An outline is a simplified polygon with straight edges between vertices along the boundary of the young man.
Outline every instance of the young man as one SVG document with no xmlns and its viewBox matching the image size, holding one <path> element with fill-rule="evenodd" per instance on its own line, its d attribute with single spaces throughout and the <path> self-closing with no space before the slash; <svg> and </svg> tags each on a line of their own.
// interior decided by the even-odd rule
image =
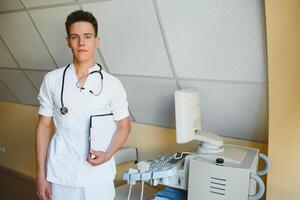
<svg viewBox="0 0 300 200">
<path fill-rule="evenodd" d="M 113 156 L 116 152 L 124 143 L 127 138 L 130 131 L 130 123 L 126 93 L 122 85 L 118 79 L 103 71 L 101 71 L 102 67 L 95 63 L 95 52 L 100 40 L 97 34 L 97 22 L 95 18 L 91 13 L 80 10 L 72 12 L 68 17 L 65 24 L 67 33 L 67 43 L 73 54 L 73 63 L 65 67 L 53 71 L 46 74 L 43 81 L 38 98 L 40 103 L 39 116 L 36 132 L 37 187 L 37 193 L 40 200 L 110 200 L 114 199 L 114 188 L 113 181 L 116 171 Z M 111 135 L 105 135 L 105 129 L 102 134 L 108 138 L 110 142 L 106 151 L 97 151 L 89 149 L 89 126 L 90 116 L 111 113 L 116 123 L 116 131 Z M 55 134 L 51 139 L 51 128 L 52 120 L 54 121 L 55 129 Z"/>
</svg>

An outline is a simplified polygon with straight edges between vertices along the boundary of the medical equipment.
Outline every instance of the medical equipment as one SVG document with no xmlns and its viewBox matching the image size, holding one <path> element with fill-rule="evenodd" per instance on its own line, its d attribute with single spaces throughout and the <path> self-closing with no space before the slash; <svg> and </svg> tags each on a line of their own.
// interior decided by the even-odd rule
<svg viewBox="0 0 300 200">
<path fill-rule="evenodd" d="M 132 185 L 139 181 L 145 181 L 154 186 L 160 184 L 176 188 L 183 189 L 188 191 L 188 200 L 195 200 L 201 198 L 208 200 L 258 200 L 263 196 L 265 189 L 264 184 L 259 176 L 264 175 L 270 170 L 270 163 L 266 156 L 260 153 L 257 149 L 225 144 L 223 153 L 205 154 L 183 152 L 181 157 L 177 154 L 171 155 L 158 155 L 155 159 L 147 161 L 149 165 L 149 169 L 144 172 L 135 171 L 131 169 L 134 173 L 127 171 L 123 174 L 123 180 L 125 180 Z M 265 163 L 265 169 L 257 172 L 258 161 L 260 157 Z M 256 188 L 258 185 L 258 191 L 256 194 Z"/>
<path fill-rule="evenodd" d="M 196 132 L 202 129 L 201 126 L 200 103 L 200 95 L 198 91 L 194 89 L 181 89 L 183 90 L 178 90 L 174 92 L 175 100 L 175 105 L 176 127 L 176 141 L 178 144 L 182 143 L 186 143 L 194 139 L 194 136 Z"/>
<path fill-rule="evenodd" d="M 162 184 L 170 186 L 174 185 L 177 188 L 185 189 L 188 187 L 187 186 L 183 180 L 183 182 L 179 181 L 175 181 L 175 176 L 179 174 L 177 174 L 178 170 L 183 169 L 184 169 L 184 165 L 185 159 L 184 159 L 188 154 L 184 156 L 180 156 L 180 158 L 176 159 L 175 154 L 173 155 L 166 154 L 164 155 L 160 155 L 156 156 L 153 160 L 149 160 L 147 161 L 149 168 L 145 171 L 141 173 L 139 170 L 135 171 L 136 169 L 135 168 L 131 168 L 123 174 L 123 175 L 122 179 L 127 181 L 130 184 L 134 184 L 138 181 L 145 181 L 150 183 L 150 184 L 156 186 L 154 185 Z M 180 182 L 179 186 L 177 183 L 179 183 Z"/>
<path fill-rule="evenodd" d="M 209 200 L 257 200 L 261 198 L 266 190 L 263 182 L 259 175 L 264 175 L 270 170 L 270 163 L 266 156 L 259 152 L 257 149 L 231 145 L 224 145 L 224 152 L 217 154 L 207 154 L 204 156 L 199 156 L 190 160 L 189 165 L 188 196 L 188 200 L 198 200 L 198 197 Z M 265 162 L 265 169 L 261 171 L 257 171 L 258 161 L 261 157 Z M 256 192 L 256 187 L 259 190 Z"/>
<path fill-rule="evenodd" d="M 200 95 L 197 89 L 183 89 L 181 90 L 177 90 L 174 95 L 175 99 L 175 108 L 176 130 L 176 142 L 180 144 L 189 142 L 193 140 L 198 140 L 202 142 L 197 148 L 197 153 L 218 153 L 223 151 L 223 139 L 217 135 L 213 133 L 205 131 L 202 131 L 201 123 L 200 100 Z"/>
<path fill-rule="evenodd" d="M 200 199 L 211 200 L 257 200 L 261 198 L 265 191 L 265 186 L 260 176 L 267 174 L 270 169 L 270 162 L 265 154 L 259 153 L 258 149 L 235 145 L 223 144 L 223 138 L 215 134 L 201 130 L 200 117 L 200 96 L 196 90 L 187 89 L 181 90 L 175 92 L 176 127 L 176 137 L 177 143 L 185 143 L 194 140 L 202 141 L 194 152 L 182 152 L 181 154 L 167 155 L 159 155 L 153 160 L 147 161 L 150 167 L 147 171 L 143 172 L 136 171 L 133 173 L 125 172 L 123 175 L 123 180 L 127 180 L 128 183 L 133 184 L 137 181 L 145 181 L 152 185 L 160 184 L 188 191 L 188 200 L 196 200 Z M 265 162 L 265 169 L 257 172 L 259 157 Z M 255 191 L 258 187 L 258 192 Z"/>
<path fill-rule="evenodd" d="M 103 75 L 101 71 L 102 71 L 102 67 L 101 65 L 97 63 L 100 69 L 95 71 L 89 72 L 86 76 L 79 78 L 79 79 L 76 84 L 76 87 L 80 88 L 81 90 L 86 88 L 82 87 L 81 87 L 78 85 L 80 80 L 85 77 L 95 73 L 99 73 L 101 80 L 101 87 L 100 92 L 96 93 L 96 94 L 91 90 L 89 90 L 90 93 L 95 96 L 99 96 L 101 93 L 103 89 Z M 60 113 L 64 115 L 68 113 L 68 108 L 64 105 L 63 98 L 64 88 L 65 78 L 66 70 L 69 68 L 70 64 L 68 64 L 68 66 L 64 69 L 63 74 L 62 80 L 61 93 L 61 104 Z"/>
</svg>

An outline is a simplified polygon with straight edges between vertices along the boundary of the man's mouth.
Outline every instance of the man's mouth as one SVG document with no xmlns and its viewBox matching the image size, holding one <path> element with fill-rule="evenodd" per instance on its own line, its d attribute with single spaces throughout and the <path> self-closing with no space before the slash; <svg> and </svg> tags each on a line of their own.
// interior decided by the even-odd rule
<svg viewBox="0 0 300 200">
<path fill-rule="evenodd" d="M 83 49 L 81 49 L 77 51 L 80 53 L 85 52 L 87 52 L 87 50 Z"/>
</svg>

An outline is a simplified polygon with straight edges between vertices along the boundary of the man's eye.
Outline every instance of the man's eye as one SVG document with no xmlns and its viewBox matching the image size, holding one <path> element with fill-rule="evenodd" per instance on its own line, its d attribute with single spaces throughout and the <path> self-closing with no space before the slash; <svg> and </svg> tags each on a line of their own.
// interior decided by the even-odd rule
<svg viewBox="0 0 300 200">
<path fill-rule="evenodd" d="M 72 36 L 71 39 L 74 40 L 78 38 L 76 36 Z"/>
</svg>

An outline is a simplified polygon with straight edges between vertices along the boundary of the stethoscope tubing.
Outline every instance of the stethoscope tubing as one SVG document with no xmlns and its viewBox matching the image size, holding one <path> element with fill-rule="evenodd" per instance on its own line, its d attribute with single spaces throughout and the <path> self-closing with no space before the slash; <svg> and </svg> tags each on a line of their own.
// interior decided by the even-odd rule
<svg viewBox="0 0 300 200">
<path fill-rule="evenodd" d="M 61 106 L 60 110 L 61 114 L 66 115 L 64 114 L 68 113 L 68 108 L 64 105 L 63 98 L 64 91 L 65 77 L 66 72 L 70 65 L 69 63 L 68 66 L 64 69 L 63 74 L 62 80 L 61 93 L 61 99 L 60 97 L 61 102 Z M 90 93 L 96 96 L 99 96 L 101 94 L 103 87 L 103 81 L 102 66 L 100 64 L 96 63 L 100 68 L 99 70 L 90 72 L 88 75 L 88 76 L 94 73 L 99 73 L 101 78 L 101 89 L 99 93 L 100 94 L 94 94 L 90 89 Z"/>
</svg>

